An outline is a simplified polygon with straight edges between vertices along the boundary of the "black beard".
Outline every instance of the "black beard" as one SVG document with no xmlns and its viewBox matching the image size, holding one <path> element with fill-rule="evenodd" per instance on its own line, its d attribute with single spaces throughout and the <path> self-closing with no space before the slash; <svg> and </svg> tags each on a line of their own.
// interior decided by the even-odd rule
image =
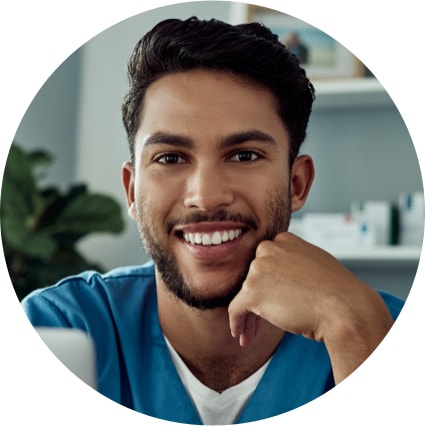
<svg viewBox="0 0 425 426">
<path fill-rule="evenodd" d="M 167 290 L 190 307 L 200 310 L 206 310 L 224 307 L 228 307 L 232 300 L 240 290 L 248 272 L 250 264 L 255 255 L 255 249 L 254 252 L 245 266 L 236 279 L 228 283 L 227 292 L 220 295 L 204 297 L 198 295 L 192 291 L 183 277 L 177 265 L 174 257 L 165 255 L 157 257 L 156 260 L 152 257 L 159 273 L 165 285 Z"/>
<path fill-rule="evenodd" d="M 155 229 L 151 221 L 139 220 L 138 225 L 142 240 L 148 254 L 154 262 L 157 269 L 168 291 L 189 306 L 199 310 L 206 310 L 220 308 L 227 308 L 232 300 L 240 290 L 246 278 L 252 261 L 255 257 L 257 245 L 264 240 L 273 240 L 277 234 L 288 229 L 291 212 L 289 196 L 285 198 L 286 191 L 277 192 L 270 199 L 268 210 L 269 222 L 264 233 L 253 247 L 245 262 L 244 266 L 236 277 L 227 283 L 227 292 L 214 296 L 202 296 L 195 293 L 183 276 L 172 253 L 169 253 L 162 243 L 154 237 L 152 230 Z M 168 224 L 167 229 L 168 234 L 172 233 L 172 228 L 178 224 L 188 224 L 203 221 L 232 220 L 245 223 L 252 229 L 257 229 L 258 225 L 253 218 L 246 218 L 221 210 L 207 217 L 206 214 L 200 213 L 188 217 L 181 221 L 174 221 Z M 146 214 L 142 215 L 146 220 Z"/>
</svg>

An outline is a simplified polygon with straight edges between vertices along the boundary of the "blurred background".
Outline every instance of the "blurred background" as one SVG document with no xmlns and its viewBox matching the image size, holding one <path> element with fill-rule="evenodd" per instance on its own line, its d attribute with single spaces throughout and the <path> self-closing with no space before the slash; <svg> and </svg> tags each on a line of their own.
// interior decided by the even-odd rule
<svg viewBox="0 0 425 426">
<path fill-rule="evenodd" d="M 145 262 L 147 257 L 141 245 L 135 224 L 127 215 L 120 174 L 121 164 L 129 158 L 126 137 L 121 120 L 120 103 L 127 86 L 126 64 L 132 49 L 141 36 L 161 20 L 172 17 L 185 18 L 195 15 L 201 18 L 214 18 L 233 23 L 259 19 L 279 33 L 284 43 L 294 43 L 294 33 L 305 45 L 303 49 L 294 47 L 294 54 L 306 54 L 306 48 L 314 62 L 303 61 L 317 89 L 317 96 L 303 152 L 313 155 L 316 167 L 316 177 L 307 205 L 294 219 L 294 230 L 330 250 L 351 269 L 373 287 L 389 291 L 405 299 L 415 276 L 421 249 L 423 230 L 423 193 L 421 173 L 414 146 L 402 119 L 390 97 L 369 70 L 334 40 L 317 30 L 286 15 L 241 3 L 203 1 L 178 4 L 160 8 L 132 17 L 102 32 L 71 55 L 48 79 L 30 105 L 16 133 L 15 140 L 25 151 L 40 150 L 51 154 L 52 159 L 39 180 L 39 185 L 46 188 L 52 185 L 65 192 L 75 185 L 85 185 L 90 191 L 110 197 L 121 207 L 123 227 L 117 226 L 113 232 L 95 232 L 77 239 L 78 250 L 85 259 L 102 270 Z M 326 46 L 326 61 L 319 63 L 317 52 Z M 381 231 L 385 234 L 383 240 L 376 237 Z M 44 282 L 36 285 L 49 285 L 53 282 Z M 324 231 L 317 236 L 318 228 Z M 316 47 L 313 40 L 320 40 Z"/>
</svg>

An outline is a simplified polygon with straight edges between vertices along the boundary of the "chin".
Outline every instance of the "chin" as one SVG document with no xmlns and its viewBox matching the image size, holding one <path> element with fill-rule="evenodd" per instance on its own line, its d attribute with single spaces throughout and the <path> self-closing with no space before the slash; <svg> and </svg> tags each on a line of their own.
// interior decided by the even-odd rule
<svg viewBox="0 0 425 426">
<path fill-rule="evenodd" d="M 180 273 L 172 275 L 160 272 L 163 281 L 167 290 L 190 307 L 202 310 L 206 310 L 220 308 L 227 308 L 230 303 L 240 290 L 245 279 L 247 273 L 244 269 L 238 273 L 226 274 L 215 271 L 191 274 L 190 278 L 186 278 L 185 274 Z"/>
</svg>

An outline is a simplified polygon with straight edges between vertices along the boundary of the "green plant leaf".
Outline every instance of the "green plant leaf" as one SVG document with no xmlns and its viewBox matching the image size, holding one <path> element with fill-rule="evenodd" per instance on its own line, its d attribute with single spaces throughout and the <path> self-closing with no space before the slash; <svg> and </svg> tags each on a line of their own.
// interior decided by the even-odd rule
<svg viewBox="0 0 425 426">
<path fill-rule="evenodd" d="M 33 151 L 28 153 L 28 159 L 31 166 L 33 170 L 40 167 L 44 167 L 51 164 L 53 160 L 53 156 L 45 151 L 41 150 L 35 150 Z"/>
<path fill-rule="evenodd" d="M 69 190 L 67 194 L 63 195 L 55 188 L 50 187 L 43 189 L 40 193 L 40 195 L 44 201 L 44 208 L 38 220 L 38 225 L 40 229 L 45 229 L 57 222 L 57 218 L 58 216 L 72 199 L 77 197 L 79 194 L 88 192 L 85 185 L 76 185 Z"/>
<path fill-rule="evenodd" d="M 16 144 L 12 144 L 6 163 L 2 187 L 1 198 L 1 213 L 7 212 L 24 218 L 24 217 L 32 214 L 34 209 L 34 199 L 37 193 L 36 183 L 33 177 L 30 162 L 27 155 Z"/>
<path fill-rule="evenodd" d="M 68 204 L 57 217 L 55 223 L 48 229 L 52 233 L 71 233 L 83 235 L 96 232 L 107 232 L 118 233 L 122 231 L 124 224 L 121 215 L 121 209 L 118 203 L 108 196 L 101 194 L 95 194 L 81 193 Z"/>
<path fill-rule="evenodd" d="M 42 259 L 47 259 L 52 256 L 56 249 L 57 245 L 54 239 L 46 233 L 39 232 L 35 232 L 27 227 L 23 227 L 20 218 L 9 215 L 2 219 L 1 227 L 2 229 L 2 239 L 6 242 L 5 249 L 9 246 L 27 256 Z"/>
<path fill-rule="evenodd" d="M 24 152 L 17 144 L 13 143 L 7 160 L 2 187 L 0 208 L 2 237 L 5 256 L 11 278 L 20 299 L 34 289 L 55 283 L 61 278 L 88 269 L 101 269 L 100 265 L 95 265 L 85 259 L 75 248 L 76 241 L 91 232 L 106 232 L 117 233 L 122 231 L 124 224 L 121 215 L 121 207 L 113 198 L 100 194 L 90 194 L 85 184 L 73 185 L 67 193 L 63 194 L 55 187 L 40 188 L 38 178 L 37 169 L 46 166 L 52 161 L 52 157 L 43 151 Z"/>
</svg>

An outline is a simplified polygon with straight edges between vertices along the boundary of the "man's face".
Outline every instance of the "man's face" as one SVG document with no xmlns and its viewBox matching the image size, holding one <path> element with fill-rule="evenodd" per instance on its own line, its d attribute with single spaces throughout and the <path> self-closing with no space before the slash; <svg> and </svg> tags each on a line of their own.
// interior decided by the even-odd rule
<svg viewBox="0 0 425 426">
<path fill-rule="evenodd" d="M 259 242 L 265 239 L 273 239 L 277 233 L 287 230 L 291 211 L 291 177 L 288 163 L 289 141 L 288 134 L 276 111 L 276 102 L 271 92 L 248 84 L 236 77 L 219 72 L 197 70 L 164 76 L 147 89 L 139 128 L 135 142 L 135 164 L 126 166 L 123 173 L 130 214 L 136 221 L 145 247 L 155 263 L 160 281 L 172 292 L 191 306 L 202 309 L 226 306 L 239 290 L 245 278 Z"/>
</svg>

